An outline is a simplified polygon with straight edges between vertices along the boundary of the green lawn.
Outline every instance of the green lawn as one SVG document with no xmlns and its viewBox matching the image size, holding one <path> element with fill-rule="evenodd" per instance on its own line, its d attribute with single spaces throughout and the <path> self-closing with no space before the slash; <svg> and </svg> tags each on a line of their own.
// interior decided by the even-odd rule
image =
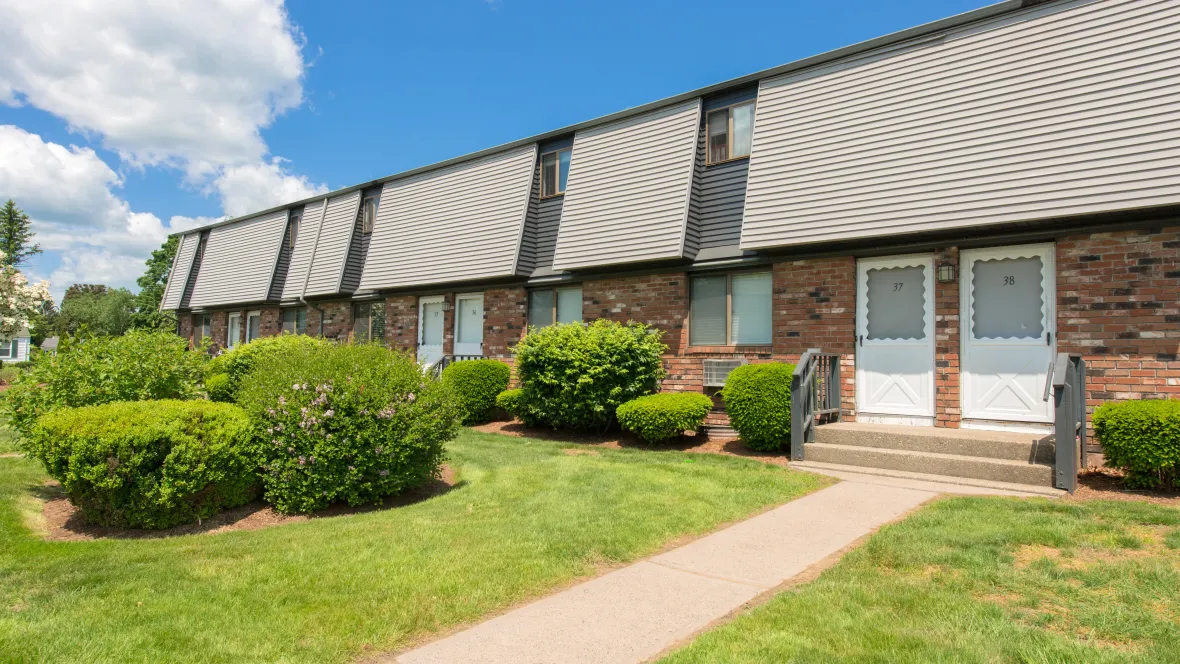
<svg viewBox="0 0 1180 664">
<path fill-rule="evenodd" d="M 812 583 L 784 593 L 733 622 L 705 634 L 684 649 L 660 661 L 664 664 L 762 662 L 1180 662 L 1180 509 L 1128 502 L 1078 503 L 990 498 L 958 498 L 939 501 L 900 523 L 886 528 Z"/>
<path fill-rule="evenodd" d="M 5 425 L 0 425 L 0 454 L 8 454 L 17 453 L 20 451 L 17 446 L 18 438 L 16 434 L 10 428 Z"/>
<path fill-rule="evenodd" d="M 361 654 L 399 649 L 413 641 L 595 573 L 604 565 L 620 564 L 650 554 L 679 535 L 702 533 L 827 484 L 822 478 L 734 457 L 653 451 L 596 449 L 589 454 L 567 455 L 568 445 L 466 431 L 448 448 L 460 485 L 446 494 L 410 506 L 247 531 L 146 540 L 46 542 L 27 531 L 21 514 L 35 507 L 30 495 L 46 478 L 37 462 L 20 458 L 0 458 L 0 661 L 98 662 L 103 661 L 302 662 L 349 661 Z"/>
</svg>

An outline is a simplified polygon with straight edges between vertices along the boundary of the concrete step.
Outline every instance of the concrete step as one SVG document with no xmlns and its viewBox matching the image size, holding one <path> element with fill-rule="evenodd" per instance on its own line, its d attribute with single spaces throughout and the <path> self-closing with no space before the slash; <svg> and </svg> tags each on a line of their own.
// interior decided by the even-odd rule
<svg viewBox="0 0 1180 664">
<path fill-rule="evenodd" d="M 1065 491 L 1051 487 L 991 481 L 985 480 L 874 468 L 806 461 L 792 461 L 789 466 L 796 469 L 828 475 L 842 479 L 866 482 L 872 482 L 867 478 L 879 478 L 884 485 L 933 490 L 943 493 L 984 494 L 1059 497 L 1069 494 Z M 962 487 L 958 491 L 952 487 Z"/>
<path fill-rule="evenodd" d="M 816 427 L 816 442 L 826 444 L 986 458 L 1029 462 L 1053 463 L 1055 450 L 1052 436 L 1028 433 L 873 424 L 849 422 L 839 422 Z"/>
<path fill-rule="evenodd" d="M 815 442 L 805 446 L 805 461 L 874 468 L 1038 486 L 1053 486 L 1053 466 L 1043 463 L 953 454 L 872 447 L 861 445 L 846 445 Z"/>
</svg>

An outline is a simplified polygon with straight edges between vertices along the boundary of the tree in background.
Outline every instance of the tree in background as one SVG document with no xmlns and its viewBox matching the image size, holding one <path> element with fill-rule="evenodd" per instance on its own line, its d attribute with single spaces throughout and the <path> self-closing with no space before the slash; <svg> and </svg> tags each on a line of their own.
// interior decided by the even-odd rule
<svg viewBox="0 0 1180 664">
<path fill-rule="evenodd" d="M 48 302 L 53 303 L 49 293 L 49 284 L 45 281 L 35 284 L 30 284 L 25 276 L 11 264 L 7 262 L 7 257 L 0 252 L 0 337 L 8 338 L 30 325 L 31 318 Z"/>
<path fill-rule="evenodd" d="M 178 237 L 174 236 L 168 238 L 160 248 L 152 252 L 151 256 L 146 262 L 147 269 L 143 275 L 136 280 L 141 289 L 136 297 L 135 310 L 131 323 L 133 328 L 142 328 L 166 330 L 175 330 L 177 320 L 174 311 L 160 311 L 160 306 L 168 280 L 178 245 Z"/>
<path fill-rule="evenodd" d="M 55 331 L 62 336 L 76 334 L 85 326 L 87 332 L 98 335 L 115 336 L 125 333 L 131 326 L 131 320 L 135 310 L 136 296 L 124 288 L 111 289 L 104 285 L 74 284 L 67 289 L 62 301 L 61 308 L 56 318 Z"/>
<path fill-rule="evenodd" d="M 9 199 L 0 210 L 0 252 L 3 252 L 3 265 L 18 267 L 25 263 L 31 256 L 43 253 L 38 244 L 29 243 L 34 235 L 30 228 L 30 220 L 27 214 L 17 207 L 13 199 Z"/>
<path fill-rule="evenodd" d="M 58 310 L 51 298 L 44 302 L 40 308 L 30 314 L 29 326 L 31 342 L 34 346 L 40 346 L 45 339 L 57 334 L 56 330 Z"/>
</svg>

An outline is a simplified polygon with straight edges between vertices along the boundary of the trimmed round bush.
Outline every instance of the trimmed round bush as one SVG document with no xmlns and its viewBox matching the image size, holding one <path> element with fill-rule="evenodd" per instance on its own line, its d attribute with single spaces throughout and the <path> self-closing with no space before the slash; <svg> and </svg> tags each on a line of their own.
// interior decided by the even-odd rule
<svg viewBox="0 0 1180 664">
<path fill-rule="evenodd" d="M 496 406 L 496 397 L 507 388 L 511 378 L 511 369 L 506 363 L 490 359 L 458 361 L 445 367 L 441 377 L 442 381 L 449 389 L 461 415 L 462 424 L 468 425 L 481 424 L 489 421 Z"/>
<path fill-rule="evenodd" d="M 647 442 L 660 442 L 681 436 L 684 431 L 695 430 L 701 426 L 713 406 L 713 400 L 704 394 L 693 392 L 671 392 L 650 395 L 637 398 L 620 405 L 616 412 L 617 419 L 623 428 L 634 433 Z"/>
<path fill-rule="evenodd" d="M 234 395 L 230 385 L 230 378 L 228 374 L 224 373 L 220 373 L 209 376 L 205 379 L 205 387 L 210 400 L 217 402 L 232 402 Z"/>
<path fill-rule="evenodd" d="M 257 366 L 270 358 L 308 349 L 322 348 L 332 344 L 321 338 L 299 335 L 284 334 L 275 336 L 259 338 L 226 351 L 211 361 L 206 373 L 206 381 L 216 375 L 227 375 L 226 384 L 218 387 L 219 398 L 214 400 L 235 401 L 243 380 Z M 213 392 L 206 383 L 206 389 L 212 398 Z"/>
<path fill-rule="evenodd" d="M 170 332 L 134 330 L 122 336 L 108 337 L 62 337 L 57 353 L 41 353 L 3 394 L 9 423 L 21 433 L 27 434 L 38 417 L 57 408 L 95 405 L 114 402 L 165 399 L 192 399 L 198 397 L 203 368 L 208 356 L 189 349 L 188 341 Z"/>
<path fill-rule="evenodd" d="M 448 389 L 439 381 L 426 378 L 413 357 L 373 344 L 330 344 L 302 347 L 265 358 L 243 380 L 237 399 L 254 420 L 265 499 L 283 513 L 312 512 L 339 501 L 352 505 L 380 502 L 385 497 L 411 489 L 439 476 L 446 442 L 457 436 L 459 416 Z"/>
<path fill-rule="evenodd" d="M 782 363 L 744 364 L 731 371 L 721 392 L 731 424 L 745 444 L 754 450 L 772 452 L 789 447 L 791 428 L 791 412 L 790 387 L 795 365 Z"/>
<path fill-rule="evenodd" d="M 251 424 L 245 412 L 232 404 L 219 404 L 201 400 L 188 401 L 166 400 L 115 403 L 77 408 L 60 408 L 39 418 L 24 443 L 25 450 L 43 463 L 49 475 L 60 482 L 71 502 L 79 508 L 89 522 L 111 526 L 157 529 L 206 519 L 219 510 L 244 504 L 257 496 L 258 480 L 250 442 Z"/>
<path fill-rule="evenodd" d="M 1092 418 L 1096 434 L 1100 440 L 1107 465 L 1125 471 L 1128 486 L 1144 488 L 1175 488 L 1180 474 L 1180 400 L 1140 400 L 1106 403 L 1097 409 Z"/>
<path fill-rule="evenodd" d="M 510 415 L 522 420 L 525 424 L 532 425 L 534 423 L 527 420 L 528 414 L 523 407 L 523 390 L 519 388 L 503 390 L 496 398 L 496 406 L 504 410 Z"/>
<path fill-rule="evenodd" d="M 557 429 L 604 432 L 613 424 L 617 407 L 621 404 L 654 391 L 664 375 L 662 355 L 667 348 L 660 340 L 662 335 L 660 331 L 638 323 L 621 324 L 604 319 L 589 324 L 571 323 L 532 329 L 514 349 L 516 371 L 523 391 L 518 404 L 518 415 L 526 424 L 542 424 Z"/>
</svg>

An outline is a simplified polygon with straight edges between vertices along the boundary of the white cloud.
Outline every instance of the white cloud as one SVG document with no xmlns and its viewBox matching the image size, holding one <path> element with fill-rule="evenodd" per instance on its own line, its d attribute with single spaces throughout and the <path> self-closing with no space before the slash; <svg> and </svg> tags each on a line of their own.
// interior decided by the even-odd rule
<svg viewBox="0 0 1180 664">
<path fill-rule="evenodd" d="M 293 174 L 285 168 L 281 159 L 277 157 L 268 162 L 228 167 L 214 181 L 211 186 L 220 195 L 224 212 L 230 216 L 239 216 L 285 203 L 303 199 L 329 190 L 325 185 L 311 183 L 307 177 Z"/>
<path fill-rule="evenodd" d="M 132 211 L 130 205 L 112 191 L 122 185 L 122 180 L 93 150 L 47 142 L 37 135 L 11 125 L 0 126 L 0 196 L 13 198 L 32 220 L 37 242 L 46 250 L 61 252 L 60 267 L 49 276 L 54 295 L 58 300 L 66 287 L 75 282 L 98 283 L 135 288 L 134 280 L 143 270 L 146 257 L 163 243 L 169 233 L 211 221 L 174 216 L 166 226 L 155 214 Z"/>
<path fill-rule="evenodd" d="M 63 118 L 75 130 L 99 135 L 104 143 L 132 165 L 178 165 L 193 175 L 210 174 L 222 166 L 255 163 L 268 153 L 259 131 L 282 113 L 303 103 L 303 35 L 290 21 L 281 0 L 74 0 L 0 0 L 0 43 L 4 44 L 4 57 L 0 59 L 0 103 L 26 103 Z"/>
</svg>

